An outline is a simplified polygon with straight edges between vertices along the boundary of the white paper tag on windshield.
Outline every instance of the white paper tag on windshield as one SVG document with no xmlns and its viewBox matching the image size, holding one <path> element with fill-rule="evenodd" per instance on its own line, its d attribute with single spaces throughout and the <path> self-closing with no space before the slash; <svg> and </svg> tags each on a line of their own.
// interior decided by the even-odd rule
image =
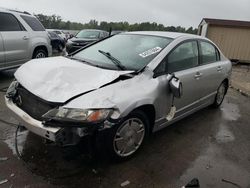
<svg viewBox="0 0 250 188">
<path fill-rule="evenodd" d="M 156 53 L 157 53 L 163 49 L 160 47 L 156 47 L 154 48 L 153 48 L 139 54 L 140 56 L 144 58 Z"/>
</svg>

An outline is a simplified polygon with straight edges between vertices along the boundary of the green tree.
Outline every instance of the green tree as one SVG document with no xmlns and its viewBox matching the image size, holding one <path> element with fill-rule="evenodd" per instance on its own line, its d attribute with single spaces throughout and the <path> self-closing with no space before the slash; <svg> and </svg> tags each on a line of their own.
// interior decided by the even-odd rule
<svg viewBox="0 0 250 188">
<path fill-rule="evenodd" d="M 176 26 L 164 26 L 163 24 L 159 24 L 155 22 L 146 22 L 130 24 L 127 22 L 113 22 L 101 21 L 100 23 L 96 20 L 92 19 L 87 23 L 82 23 L 66 21 L 66 22 L 62 20 L 61 16 L 55 15 L 51 15 L 51 16 L 40 14 L 36 14 L 38 15 L 34 15 L 41 21 L 45 28 L 52 29 L 60 29 L 75 30 L 88 29 L 99 29 L 109 31 L 111 27 L 113 31 L 114 30 L 133 31 L 140 31 L 138 30 L 144 31 L 148 30 L 149 31 L 166 31 L 179 32 L 183 32 L 195 34 L 197 33 L 197 28 L 190 27 L 187 29 L 184 27 L 180 26 L 174 27 Z"/>
</svg>

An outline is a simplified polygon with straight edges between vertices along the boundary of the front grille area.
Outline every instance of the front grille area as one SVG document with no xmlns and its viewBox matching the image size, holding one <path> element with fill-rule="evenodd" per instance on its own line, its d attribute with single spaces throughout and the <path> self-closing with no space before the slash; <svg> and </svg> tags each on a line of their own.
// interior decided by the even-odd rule
<svg viewBox="0 0 250 188">
<path fill-rule="evenodd" d="M 48 102 L 36 96 L 20 85 L 19 85 L 17 89 L 17 96 L 15 101 L 14 101 L 18 107 L 19 107 L 28 114 L 32 117 L 37 120 L 42 120 L 42 115 L 49 111 L 50 110 L 58 106 L 59 105 L 58 103 L 54 103 Z"/>
<path fill-rule="evenodd" d="M 66 47 L 66 49 L 68 53 L 72 53 L 75 52 L 75 51 L 80 49 L 82 47 L 80 46 L 73 46 L 69 47 Z"/>
</svg>

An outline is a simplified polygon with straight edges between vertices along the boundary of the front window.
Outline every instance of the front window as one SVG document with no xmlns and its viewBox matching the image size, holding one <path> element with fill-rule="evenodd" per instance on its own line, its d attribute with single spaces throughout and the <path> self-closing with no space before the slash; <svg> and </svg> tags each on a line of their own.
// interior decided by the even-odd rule
<svg viewBox="0 0 250 188">
<path fill-rule="evenodd" d="M 98 38 L 100 34 L 100 33 L 101 32 L 97 31 L 83 30 L 79 32 L 76 36 L 76 38 L 87 38 L 91 39 L 94 38 Z"/>
<path fill-rule="evenodd" d="M 89 47 L 79 52 L 72 57 L 74 58 L 84 60 L 98 66 L 111 69 L 118 69 L 112 60 L 99 51 L 105 52 L 109 54 L 116 59 L 120 61 L 120 64 L 128 70 L 139 70 L 144 67 L 155 57 L 159 54 L 161 50 L 167 46 L 173 39 L 163 37 L 143 35 L 123 34 L 119 34 L 121 35 L 116 35 Z"/>
<path fill-rule="evenodd" d="M 196 40 L 191 42 L 186 42 L 180 45 L 173 51 L 169 54 L 167 60 L 168 68 L 168 72 L 171 73 L 187 69 L 192 68 L 198 65 L 198 48 Z"/>
</svg>

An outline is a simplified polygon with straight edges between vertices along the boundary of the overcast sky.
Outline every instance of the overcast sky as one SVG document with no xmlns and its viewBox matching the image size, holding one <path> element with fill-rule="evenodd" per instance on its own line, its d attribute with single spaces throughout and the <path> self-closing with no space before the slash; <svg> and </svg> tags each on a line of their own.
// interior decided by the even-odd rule
<svg viewBox="0 0 250 188">
<path fill-rule="evenodd" d="M 66 21 L 74 21 L 84 23 L 88 22 L 91 19 L 95 19 L 98 21 L 116 21 L 114 22 L 123 21 L 128 21 L 129 23 L 142 22 L 154 22 L 161 23 L 165 25 L 172 25 L 176 26 L 180 25 L 186 27 L 191 27 L 189 26 L 197 27 L 202 18 L 206 17 L 224 19 L 233 19 L 250 21 L 250 0 L 174 0 L 0 0 L 0 7 L 22 10 L 37 14 L 40 13 L 50 15 L 54 14 L 59 15 Z"/>
</svg>

